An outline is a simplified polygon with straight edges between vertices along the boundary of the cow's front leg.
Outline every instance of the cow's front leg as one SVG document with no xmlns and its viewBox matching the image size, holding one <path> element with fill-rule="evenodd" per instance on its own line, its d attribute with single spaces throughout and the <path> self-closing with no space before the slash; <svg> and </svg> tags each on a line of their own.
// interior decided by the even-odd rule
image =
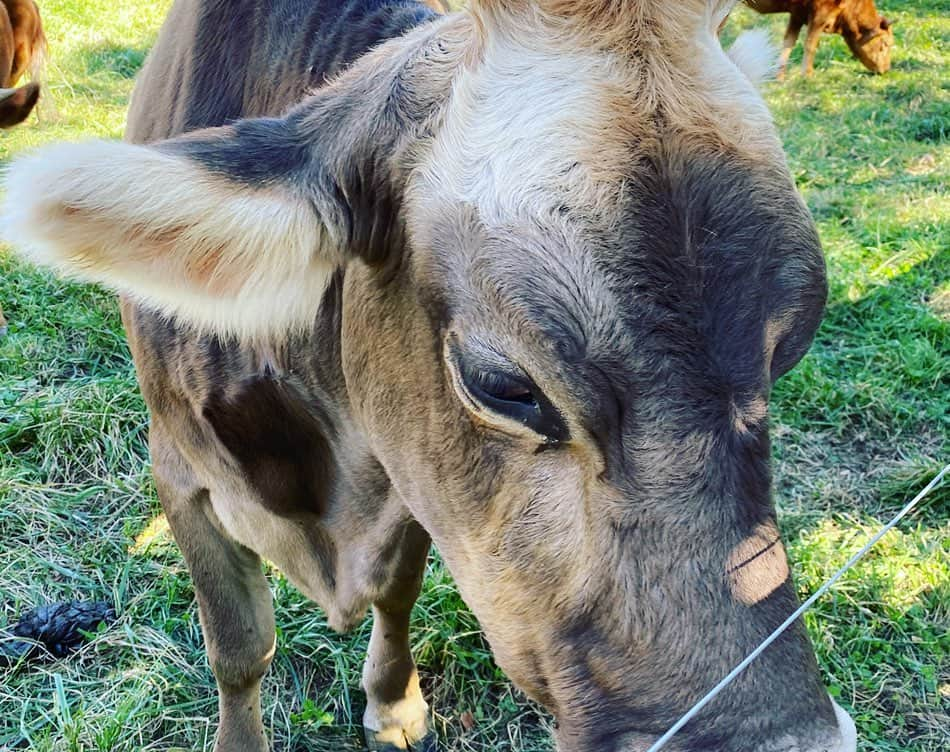
<svg viewBox="0 0 950 752">
<path fill-rule="evenodd" d="M 811 77 L 814 72 L 814 61 L 819 44 L 823 31 L 823 25 L 818 18 L 810 18 L 808 22 L 808 26 L 804 50 L 804 55 L 802 65 L 803 74 L 807 77 Z"/>
<path fill-rule="evenodd" d="M 779 61 L 779 68 L 776 76 L 778 80 L 784 80 L 790 55 L 796 44 L 802 27 L 806 20 L 798 14 L 792 13 L 790 16 L 789 22 L 783 42 L 783 46 Z"/>
<path fill-rule="evenodd" d="M 220 719 L 214 752 L 265 752 L 269 749 L 262 721 L 260 698 L 261 678 L 268 668 L 274 652 L 275 626 L 271 595 L 257 555 L 228 536 L 212 509 L 208 493 L 195 482 L 184 461 L 169 444 L 163 444 L 154 426 L 151 437 L 153 473 L 168 523 L 189 567 L 199 606 L 199 613 L 209 661 L 218 686 Z"/>
<path fill-rule="evenodd" d="M 395 575 L 383 594 L 373 605 L 373 627 L 362 679 L 367 699 L 367 705 L 363 720 L 367 747 L 371 750 L 407 750 L 435 752 L 435 737 L 429 728 L 429 708 L 422 695 L 417 671 L 410 652 L 409 631 L 410 612 L 420 590 L 429 546 L 429 536 L 412 522 L 399 552 Z"/>
</svg>

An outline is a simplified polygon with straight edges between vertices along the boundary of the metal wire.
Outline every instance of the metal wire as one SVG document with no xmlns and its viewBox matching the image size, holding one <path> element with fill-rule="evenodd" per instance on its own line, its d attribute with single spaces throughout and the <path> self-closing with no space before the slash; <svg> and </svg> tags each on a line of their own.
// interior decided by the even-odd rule
<svg viewBox="0 0 950 752">
<path fill-rule="evenodd" d="M 685 714 L 661 737 L 649 748 L 646 752 L 658 752 L 691 720 L 724 689 L 750 664 L 780 636 L 848 571 L 888 532 L 894 527 L 908 514 L 937 486 L 950 471 L 949 463 L 932 479 L 928 485 L 876 534 L 809 598 L 754 650 Z"/>
</svg>

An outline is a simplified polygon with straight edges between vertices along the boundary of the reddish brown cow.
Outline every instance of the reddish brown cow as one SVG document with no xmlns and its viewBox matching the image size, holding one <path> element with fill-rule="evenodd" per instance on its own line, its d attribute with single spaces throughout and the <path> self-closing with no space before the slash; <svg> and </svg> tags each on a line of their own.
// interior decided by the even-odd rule
<svg viewBox="0 0 950 752">
<path fill-rule="evenodd" d="M 46 43 L 38 8 L 33 0 L 1 0 L 0 5 L 0 80 L 0 128 L 12 127 L 26 119 L 38 100 L 40 87 L 36 81 L 44 56 Z M 12 88 L 27 68 L 30 68 L 33 81 L 20 88 Z M 0 337 L 4 337 L 8 330 L 7 322 L 0 308 Z"/>
<path fill-rule="evenodd" d="M 10 127 L 21 122 L 30 114 L 38 99 L 40 87 L 37 81 L 44 56 L 46 43 L 38 8 L 33 0 L 1 0 L 0 5 L 0 88 L 0 127 Z M 20 88 L 12 88 L 29 68 L 33 81 Z"/>
<path fill-rule="evenodd" d="M 807 25 L 803 71 L 809 77 L 813 72 L 814 59 L 822 33 L 836 33 L 842 36 L 855 56 L 873 73 L 883 73 L 890 69 L 890 55 L 894 40 L 891 21 L 881 15 L 876 8 L 873 0 L 745 0 L 749 6 L 760 13 L 790 13 L 790 18 L 783 44 L 780 62 L 779 78 L 783 77 L 789 56 L 796 43 L 802 27 Z"/>
<path fill-rule="evenodd" d="M 8 51 L 4 49 L 0 70 L 4 87 L 12 87 L 29 70 L 34 81 L 38 78 L 45 54 L 46 40 L 42 25 L 38 5 L 32 0 L 0 0 L 11 28 L 13 42 Z"/>
</svg>

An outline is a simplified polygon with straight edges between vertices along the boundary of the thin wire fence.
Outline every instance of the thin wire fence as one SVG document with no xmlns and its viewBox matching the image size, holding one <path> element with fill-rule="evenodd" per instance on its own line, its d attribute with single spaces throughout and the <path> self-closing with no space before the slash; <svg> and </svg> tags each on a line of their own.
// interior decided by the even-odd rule
<svg viewBox="0 0 950 752">
<path fill-rule="evenodd" d="M 950 471 L 949 463 L 889 522 L 877 533 L 835 573 L 770 635 L 712 689 L 687 712 L 661 737 L 649 748 L 646 752 L 658 752 L 691 720 L 733 681 L 747 667 L 779 637 L 806 611 L 877 544 L 880 539 L 892 529 L 918 505 L 943 479 Z"/>
</svg>

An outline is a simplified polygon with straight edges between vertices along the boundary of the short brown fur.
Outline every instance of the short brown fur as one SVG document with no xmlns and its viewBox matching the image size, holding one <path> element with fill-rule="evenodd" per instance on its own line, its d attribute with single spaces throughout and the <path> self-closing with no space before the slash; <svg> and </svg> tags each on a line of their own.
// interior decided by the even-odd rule
<svg viewBox="0 0 950 752">
<path fill-rule="evenodd" d="M 43 29 L 38 6 L 33 0 L 1 0 L 10 22 L 13 42 L 4 42 L 4 46 L 9 43 L 12 51 L 8 65 L 4 64 L 7 55 L 0 53 L 0 86 L 7 88 L 14 86 L 25 73 L 29 70 L 34 81 L 39 79 L 46 51 L 46 38 Z"/>
</svg>

